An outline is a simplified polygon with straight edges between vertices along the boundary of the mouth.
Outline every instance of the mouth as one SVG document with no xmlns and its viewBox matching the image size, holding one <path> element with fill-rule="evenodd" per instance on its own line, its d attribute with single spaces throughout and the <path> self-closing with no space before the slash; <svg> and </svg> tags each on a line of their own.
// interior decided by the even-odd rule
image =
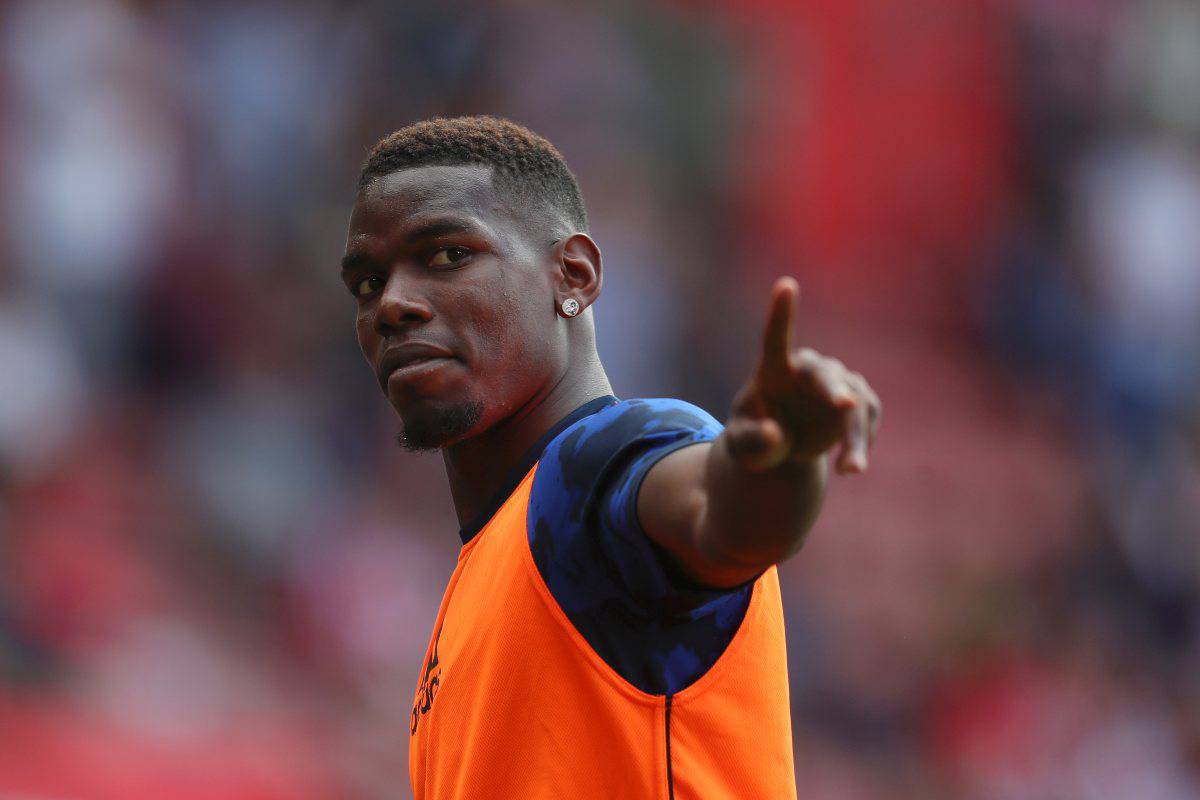
<svg viewBox="0 0 1200 800">
<path fill-rule="evenodd" d="M 388 384 L 398 381 L 405 381 L 431 374 L 455 359 L 447 357 L 429 357 L 415 360 L 395 368 L 385 376 Z"/>
<path fill-rule="evenodd" d="M 410 342 L 388 349 L 380 360 L 378 374 L 380 382 L 385 389 L 394 382 L 408 381 L 428 376 L 447 366 L 456 359 L 448 350 L 429 343 L 419 342 Z"/>
</svg>

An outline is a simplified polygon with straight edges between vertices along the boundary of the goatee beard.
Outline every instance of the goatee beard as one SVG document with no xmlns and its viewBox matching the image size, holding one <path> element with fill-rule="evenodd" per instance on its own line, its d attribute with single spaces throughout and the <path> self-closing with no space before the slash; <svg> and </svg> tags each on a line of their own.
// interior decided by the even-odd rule
<svg viewBox="0 0 1200 800">
<path fill-rule="evenodd" d="M 419 418 L 404 421 L 404 425 L 396 438 L 397 444 L 407 452 L 424 452 L 441 449 L 462 437 L 474 427 L 482 417 L 484 409 L 483 402 L 473 401 L 455 406 L 434 409 Z"/>
</svg>

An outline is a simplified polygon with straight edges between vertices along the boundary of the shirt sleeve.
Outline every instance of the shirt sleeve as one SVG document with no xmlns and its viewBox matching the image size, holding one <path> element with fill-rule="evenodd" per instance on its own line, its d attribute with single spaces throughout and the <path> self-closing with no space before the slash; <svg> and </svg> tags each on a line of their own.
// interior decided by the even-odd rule
<svg viewBox="0 0 1200 800">
<path fill-rule="evenodd" d="M 659 460 L 681 448 L 715 439 L 723 427 L 705 411 L 679 400 L 624 400 L 576 422 L 557 436 L 544 450 L 536 472 L 529 506 L 528 533 L 535 564 L 556 602 L 592 647 L 621 675 L 643 691 L 669 695 L 693 683 L 716 662 L 741 623 L 752 589 L 752 583 L 730 589 L 711 589 L 691 583 L 674 567 L 670 557 L 645 535 L 637 515 L 638 492 L 646 475 Z"/>
</svg>

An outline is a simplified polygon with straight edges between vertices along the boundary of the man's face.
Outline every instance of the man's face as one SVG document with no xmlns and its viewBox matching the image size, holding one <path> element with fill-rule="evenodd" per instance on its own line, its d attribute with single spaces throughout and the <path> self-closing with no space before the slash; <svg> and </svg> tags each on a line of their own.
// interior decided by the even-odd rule
<svg viewBox="0 0 1200 800">
<path fill-rule="evenodd" d="M 558 333 L 555 310 L 551 231 L 542 231 L 493 188 L 489 166 L 431 166 L 403 170 L 378 178 L 359 193 L 351 216 L 342 278 L 357 302 L 357 337 L 363 353 L 404 424 L 400 443 L 415 450 L 443 447 L 482 432 L 519 409 L 561 373 L 566 347 Z"/>
</svg>

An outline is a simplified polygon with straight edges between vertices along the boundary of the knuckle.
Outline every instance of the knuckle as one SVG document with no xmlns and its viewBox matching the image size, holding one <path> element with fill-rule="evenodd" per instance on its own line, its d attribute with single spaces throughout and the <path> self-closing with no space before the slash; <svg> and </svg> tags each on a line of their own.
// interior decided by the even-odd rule
<svg viewBox="0 0 1200 800">
<path fill-rule="evenodd" d="M 793 365 L 796 370 L 806 374 L 814 374 L 820 370 L 820 362 L 814 357 L 801 350 L 794 354 L 792 361 Z"/>
<path fill-rule="evenodd" d="M 820 354 L 811 348 L 807 347 L 800 347 L 796 352 L 798 358 L 807 361 L 815 361 L 820 359 Z"/>
<path fill-rule="evenodd" d="M 827 357 L 818 357 L 815 363 L 818 369 L 824 374 L 841 379 L 844 377 L 844 371 L 840 368 L 836 359 L 832 359 Z"/>
</svg>

